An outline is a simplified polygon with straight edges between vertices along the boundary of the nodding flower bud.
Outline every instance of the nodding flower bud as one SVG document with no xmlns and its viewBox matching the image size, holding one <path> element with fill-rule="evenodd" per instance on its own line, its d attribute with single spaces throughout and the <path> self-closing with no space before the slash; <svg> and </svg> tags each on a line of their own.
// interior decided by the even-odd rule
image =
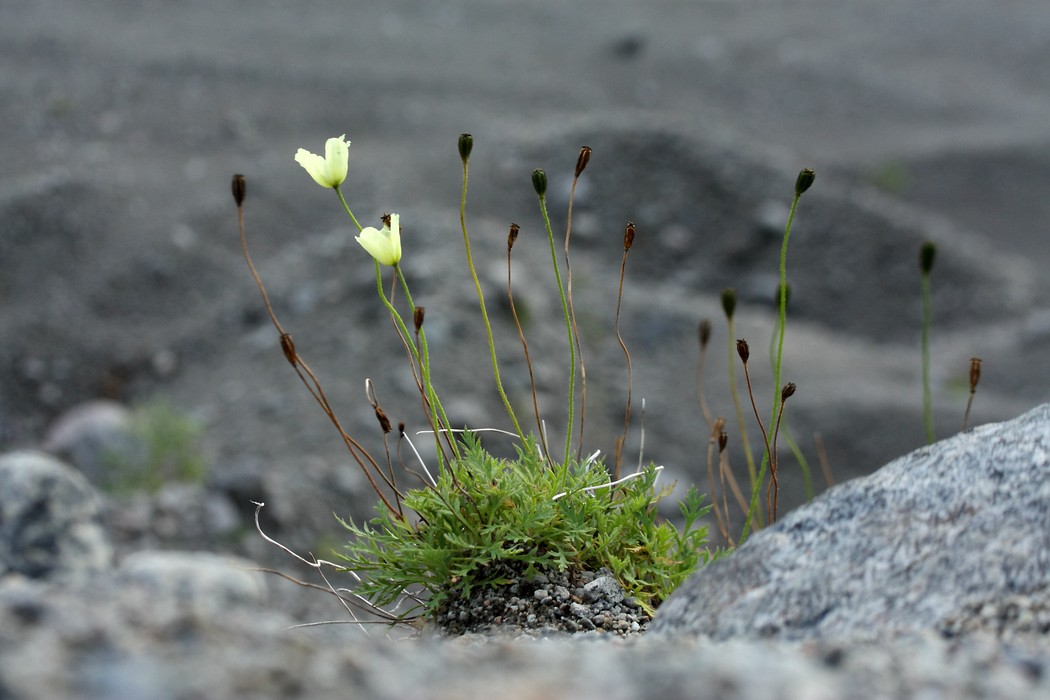
<svg viewBox="0 0 1050 700">
<path fill-rule="evenodd" d="M 297 354 L 292 336 L 287 333 L 283 333 L 280 337 L 280 344 L 284 355 L 286 359 L 291 365 L 296 366 L 298 362 Z"/>
<path fill-rule="evenodd" d="M 796 196 L 800 196 L 810 188 L 814 182 L 815 178 L 815 172 L 809 168 L 804 168 L 799 174 L 796 181 L 795 190 Z"/>
<path fill-rule="evenodd" d="M 922 244 L 920 251 L 920 269 L 923 275 L 927 275 L 931 272 L 936 254 L 936 246 L 932 241 L 927 241 Z"/>
<path fill-rule="evenodd" d="M 544 197 L 547 189 L 547 178 L 545 172 L 541 169 L 535 169 L 532 174 L 532 180 L 534 188 L 538 196 Z"/>
<path fill-rule="evenodd" d="M 731 320 L 734 314 L 736 305 L 736 296 L 734 288 L 726 288 L 722 291 L 721 296 L 722 306 L 727 319 Z"/>
<path fill-rule="evenodd" d="M 512 250 L 518 236 L 520 228 L 516 223 L 512 223 L 508 232 L 507 245 L 508 253 Z"/>
<path fill-rule="evenodd" d="M 712 327 L 711 326 L 711 322 L 707 319 L 703 319 L 699 325 L 699 338 L 701 349 L 705 349 L 709 341 Z"/>
<path fill-rule="evenodd" d="M 795 393 L 796 389 L 796 384 L 788 382 L 790 383 L 785 384 L 781 392 L 781 402 L 783 403 Z"/>
<path fill-rule="evenodd" d="M 425 312 L 425 307 L 419 306 L 415 306 L 413 316 L 415 331 L 418 334 L 422 327 L 424 322 Z"/>
<path fill-rule="evenodd" d="M 978 357 L 973 357 L 970 361 L 969 384 L 970 382 L 970 394 L 974 393 L 980 379 L 982 359 Z"/>
<path fill-rule="evenodd" d="M 242 207 L 246 194 L 246 180 L 244 174 L 235 174 L 232 178 L 231 187 L 234 200 L 237 207 Z"/>
<path fill-rule="evenodd" d="M 628 221 L 625 227 L 624 236 L 624 252 L 629 251 L 633 244 L 635 236 L 636 228 L 634 221 Z"/>
<path fill-rule="evenodd" d="M 718 439 L 719 453 L 724 452 L 727 446 L 728 440 L 728 434 L 724 431 L 719 433 Z"/>
<path fill-rule="evenodd" d="M 458 148 L 461 159 L 465 162 L 468 160 L 473 146 L 473 138 L 471 134 L 467 133 L 464 133 L 459 136 L 458 143 Z"/>
<path fill-rule="evenodd" d="M 579 178 L 589 162 L 592 150 L 589 146 L 582 146 L 577 161 L 575 171 L 575 177 Z"/>
<path fill-rule="evenodd" d="M 738 339 L 736 343 L 737 352 L 742 362 L 746 364 L 748 360 L 749 356 L 749 347 L 747 341 L 743 339 Z"/>
<path fill-rule="evenodd" d="M 399 437 L 404 438 L 406 425 L 403 421 L 398 423 L 398 427 Z"/>
<path fill-rule="evenodd" d="M 375 414 L 377 419 L 384 434 L 390 433 L 392 430 L 391 422 L 381 407 L 377 405 L 375 408 Z"/>
</svg>

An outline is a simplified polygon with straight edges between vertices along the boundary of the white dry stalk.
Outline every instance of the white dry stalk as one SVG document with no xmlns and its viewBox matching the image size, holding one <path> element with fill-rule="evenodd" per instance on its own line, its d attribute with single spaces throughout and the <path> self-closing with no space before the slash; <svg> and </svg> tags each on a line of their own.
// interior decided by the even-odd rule
<svg viewBox="0 0 1050 700">
<path fill-rule="evenodd" d="M 417 449 L 406 433 L 404 437 L 418 460 L 432 487 L 436 487 L 437 483 L 436 481 L 429 471 L 425 463 Z"/>
<path fill-rule="evenodd" d="M 639 471 L 612 482 L 583 488 L 573 493 L 588 492 L 593 492 L 600 489 L 610 488 L 642 475 L 643 472 Z M 560 500 L 571 492 L 562 492 L 553 496 L 552 500 Z M 662 465 L 654 467 L 654 471 L 660 472 L 665 468 Z"/>
<path fill-rule="evenodd" d="M 323 567 L 327 566 L 337 571 L 350 574 L 357 582 L 362 582 L 359 575 L 332 562 L 314 557 L 307 559 L 266 534 L 261 527 L 260 512 L 266 503 L 251 501 L 256 507 L 254 515 L 256 530 L 265 541 L 285 552 L 304 564 L 318 571 L 327 588 L 301 581 L 281 572 L 268 569 L 259 569 L 266 572 L 275 573 L 295 583 L 309 587 L 313 587 L 325 590 L 338 598 L 352 619 L 351 621 L 333 621 L 308 623 L 293 625 L 290 629 L 328 624 L 357 624 L 365 634 L 370 636 L 365 626 L 368 621 L 359 620 L 349 604 L 352 604 L 383 619 L 382 624 L 402 622 L 398 616 L 373 604 L 364 597 L 350 589 L 342 588 L 338 589 L 334 588 L 323 571 Z M 394 608 L 395 610 L 404 602 L 399 599 Z M 415 597 L 405 592 L 402 597 Z"/>
</svg>

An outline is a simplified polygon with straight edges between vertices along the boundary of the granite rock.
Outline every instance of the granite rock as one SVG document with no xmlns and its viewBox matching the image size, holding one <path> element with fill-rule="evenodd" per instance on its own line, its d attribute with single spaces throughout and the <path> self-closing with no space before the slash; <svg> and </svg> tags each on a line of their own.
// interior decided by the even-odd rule
<svg viewBox="0 0 1050 700">
<path fill-rule="evenodd" d="M 903 632 L 934 631 L 953 637 L 979 628 L 1003 636 L 1034 635 L 1046 640 L 1050 627 L 1045 620 L 1050 594 L 1050 404 L 1045 404 L 1011 421 L 987 425 L 915 451 L 888 464 L 874 474 L 842 484 L 755 535 L 731 555 L 697 572 L 662 605 L 649 628 L 653 635 L 685 634 L 721 640 L 733 638 L 881 640 Z M 1000 605 L 1009 598 L 1015 606 Z"/>
<path fill-rule="evenodd" d="M 113 546 L 103 525 L 101 500 L 84 476 L 64 463 L 40 452 L 20 451 L 0 456 L 0 576 L 13 573 L 32 578 L 54 578 L 68 581 L 81 579 L 112 567 Z"/>
</svg>

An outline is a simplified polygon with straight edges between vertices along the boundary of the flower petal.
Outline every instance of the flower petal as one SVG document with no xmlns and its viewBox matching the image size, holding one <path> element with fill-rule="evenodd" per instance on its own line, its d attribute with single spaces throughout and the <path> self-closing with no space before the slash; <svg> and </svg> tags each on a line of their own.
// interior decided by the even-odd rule
<svg viewBox="0 0 1050 700">
<path fill-rule="evenodd" d="M 355 239 L 380 265 L 391 266 L 395 265 L 401 260 L 401 252 L 399 216 L 393 213 L 390 217 L 391 224 L 384 226 L 382 230 L 371 227 L 365 227 Z"/>
<path fill-rule="evenodd" d="M 295 155 L 295 159 L 320 186 L 328 187 L 327 181 L 325 159 L 304 149 L 300 148 Z"/>
<path fill-rule="evenodd" d="M 373 227 L 365 227 L 356 238 L 357 242 L 378 262 L 383 265 L 391 265 L 390 258 L 388 241 L 379 230 Z"/>
<path fill-rule="evenodd" d="M 348 168 L 348 150 L 349 142 L 345 141 L 345 134 L 337 138 L 328 139 L 326 143 L 326 154 L 325 159 L 327 163 L 328 175 L 334 187 L 342 183 L 346 179 Z"/>
<path fill-rule="evenodd" d="M 348 144 L 344 136 L 331 138 L 326 141 L 325 156 L 322 157 L 300 148 L 295 155 L 295 159 L 319 185 L 328 188 L 338 187 L 346 179 L 348 167 Z"/>
<path fill-rule="evenodd" d="M 392 252 L 395 263 L 400 261 L 402 254 L 400 231 L 399 215 L 395 214 L 390 214 L 389 238 Z"/>
</svg>

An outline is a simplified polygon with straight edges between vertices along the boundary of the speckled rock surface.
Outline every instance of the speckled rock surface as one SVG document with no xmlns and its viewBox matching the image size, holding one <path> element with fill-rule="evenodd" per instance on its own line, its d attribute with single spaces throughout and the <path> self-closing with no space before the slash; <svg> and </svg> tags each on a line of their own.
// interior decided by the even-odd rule
<svg viewBox="0 0 1050 700">
<path fill-rule="evenodd" d="M 950 637 L 980 629 L 1006 636 L 1033 636 L 1045 640 L 1050 630 L 1050 447 L 1050 404 L 1045 404 L 1012 421 L 983 426 L 902 457 L 872 475 L 842 484 L 753 537 L 733 554 L 701 570 L 678 589 L 659 610 L 651 626 L 651 633 L 707 636 L 716 639 L 743 638 L 808 639 L 886 639 L 904 631 L 938 631 Z"/>
<path fill-rule="evenodd" d="M 110 569 L 113 559 L 113 546 L 102 524 L 102 501 L 83 475 L 61 462 L 41 452 L 19 451 L 0 456 L 0 575 L 17 574 L 33 578 L 54 578 L 73 581 Z"/>
</svg>

